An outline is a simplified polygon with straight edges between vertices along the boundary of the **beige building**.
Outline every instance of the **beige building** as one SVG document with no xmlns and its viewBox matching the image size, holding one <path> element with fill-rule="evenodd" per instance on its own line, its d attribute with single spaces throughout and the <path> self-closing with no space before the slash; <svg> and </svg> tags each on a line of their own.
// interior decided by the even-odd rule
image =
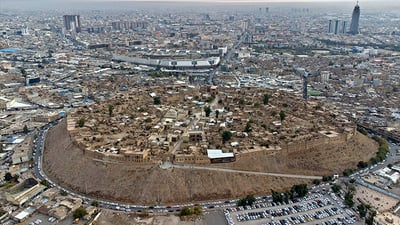
<svg viewBox="0 0 400 225">
<path fill-rule="evenodd" d="M 32 199 L 39 194 L 44 191 L 46 187 L 37 182 L 34 178 L 30 178 L 15 186 L 11 189 L 9 193 L 6 194 L 6 197 L 7 201 L 11 202 L 12 204 L 20 206 Z"/>
<path fill-rule="evenodd" d="M 377 214 L 374 219 L 374 225 L 399 225 L 400 223 L 400 217 L 390 212 L 385 212 L 381 214 Z"/>
<path fill-rule="evenodd" d="M 32 117 L 32 121 L 37 122 L 43 122 L 48 123 L 56 120 L 60 118 L 62 116 L 58 113 L 47 113 L 43 114 L 36 114 L 36 115 Z"/>
</svg>

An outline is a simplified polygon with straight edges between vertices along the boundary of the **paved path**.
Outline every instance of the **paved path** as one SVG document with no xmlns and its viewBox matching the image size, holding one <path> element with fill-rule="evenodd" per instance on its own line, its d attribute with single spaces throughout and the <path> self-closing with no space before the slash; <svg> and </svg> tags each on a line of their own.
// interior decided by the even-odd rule
<svg viewBox="0 0 400 225">
<path fill-rule="evenodd" d="M 307 175 L 287 174 L 275 173 L 261 172 L 251 171 L 237 170 L 221 168 L 214 168 L 198 166 L 188 165 L 180 165 L 170 164 L 169 166 L 174 168 L 185 169 L 191 169 L 204 170 L 215 171 L 233 173 L 240 173 L 244 174 L 261 175 L 269 176 L 284 177 L 291 178 L 308 179 L 322 179 L 322 176 L 311 176 Z"/>
</svg>

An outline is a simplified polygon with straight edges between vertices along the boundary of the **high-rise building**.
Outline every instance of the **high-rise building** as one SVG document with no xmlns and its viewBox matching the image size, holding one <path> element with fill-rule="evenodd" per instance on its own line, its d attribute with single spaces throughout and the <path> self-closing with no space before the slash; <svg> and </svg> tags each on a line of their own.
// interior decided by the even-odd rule
<svg viewBox="0 0 400 225">
<path fill-rule="evenodd" d="M 338 34 L 339 30 L 339 20 L 335 20 L 335 27 L 334 34 Z"/>
<path fill-rule="evenodd" d="M 352 34 L 354 35 L 359 33 L 359 22 L 360 12 L 360 8 L 357 0 L 357 3 L 354 9 L 352 14 L 352 18 L 350 26 L 350 34 Z"/>
<path fill-rule="evenodd" d="M 81 32 L 81 27 L 80 16 L 78 15 L 65 15 L 63 16 L 64 20 L 64 25 L 67 31 L 73 31 L 77 33 Z"/>
<path fill-rule="evenodd" d="M 346 21 L 342 21 L 342 26 L 341 33 L 344 34 L 346 33 L 347 26 L 347 22 Z"/>
<path fill-rule="evenodd" d="M 242 21 L 242 28 L 243 32 L 247 30 L 249 26 L 249 20 L 248 19 L 244 19 L 246 20 Z"/>
<path fill-rule="evenodd" d="M 328 33 L 333 33 L 333 20 L 329 20 Z"/>
</svg>

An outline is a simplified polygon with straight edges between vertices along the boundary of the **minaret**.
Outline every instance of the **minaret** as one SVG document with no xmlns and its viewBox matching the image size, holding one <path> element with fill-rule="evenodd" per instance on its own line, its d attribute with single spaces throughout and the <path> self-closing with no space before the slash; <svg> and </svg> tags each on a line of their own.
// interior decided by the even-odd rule
<svg viewBox="0 0 400 225">
<path fill-rule="evenodd" d="M 350 34 L 356 35 L 354 34 L 359 34 L 359 24 L 360 12 L 360 8 L 357 0 L 357 3 L 354 9 L 352 14 L 352 18 L 350 28 Z"/>
</svg>

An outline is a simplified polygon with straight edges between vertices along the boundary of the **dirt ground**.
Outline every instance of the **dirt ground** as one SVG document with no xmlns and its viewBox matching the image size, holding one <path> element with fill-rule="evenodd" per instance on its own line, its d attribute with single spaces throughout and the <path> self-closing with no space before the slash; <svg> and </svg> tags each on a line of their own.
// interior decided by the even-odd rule
<svg viewBox="0 0 400 225">
<path fill-rule="evenodd" d="M 398 201 L 395 199 L 375 191 L 365 187 L 358 185 L 357 187 L 356 185 L 356 190 L 355 199 L 360 199 L 371 206 L 376 209 L 380 212 L 389 210 L 393 208 L 397 205 Z"/>
<path fill-rule="evenodd" d="M 206 225 L 204 219 L 200 218 L 194 221 L 181 221 L 179 217 L 174 215 L 166 216 L 156 216 L 146 217 L 142 218 L 134 214 L 121 213 L 107 210 L 103 210 L 100 216 L 97 221 L 97 225 L 116 225 L 114 224 L 123 225 Z"/>
<path fill-rule="evenodd" d="M 330 175 L 334 173 L 342 174 L 343 170 L 347 168 L 356 168 L 357 163 L 360 161 L 364 161 L 368 162 L 370 158 L 374 156 L 378 146 L 376 143 L 367 137 L 359 133 L 358 133 L 345 144 L 339 145 L 324 146 L 323 148 L 310 149 L 310 150 L 292 153 L 286 153 L 284 152 L 273 155 L 269 155 L 260 151 L 249 154 L 244 154 L 240 156 L 240 160 L 229 164 L 218 164 L 212 165 L 218 167 L 227 167 L 235 169 L 269 172 L 308 175 Z"/>
<path fill-rule="evenodd" d="M 62 186 L 67 187 L 100 199 L 106 199 L 141 204 L 167 204 L 240 197 L 250 194 L 262 195 L 268 193 L 273 189 L 279 191 L 289 188 L 295 184 L 309 182 L 301 179 L 285 178 L 243 174 L 236 174 L 220 172 L 182 169 L 174 169 L 164 170 L 156 166 L 141 167 L 119 164 L 105 164 L 84 156 L 83 151 L 73 144 L 66 130 L 66 123 L 62 122 L 59 126 L 53 128 L 47 137 L 44 158 L 44 169 L 49 176 Z M 374 142 L 360 135 L 345 146 L 327 146 L 323 149 L 293 154 L 277 154 L 273 156 L 267 156 L 262 153 L 257 153 L 243 157 L 235 163 L 218 165 L 224 167 L 231 167 L 239 169 L 272 172 L 317 175 L 331 174 L 335 172 L 341 172 L 345 168 L 356 165 L 359 160 L 368 160 L 376 150 Z"/>
</svg>

